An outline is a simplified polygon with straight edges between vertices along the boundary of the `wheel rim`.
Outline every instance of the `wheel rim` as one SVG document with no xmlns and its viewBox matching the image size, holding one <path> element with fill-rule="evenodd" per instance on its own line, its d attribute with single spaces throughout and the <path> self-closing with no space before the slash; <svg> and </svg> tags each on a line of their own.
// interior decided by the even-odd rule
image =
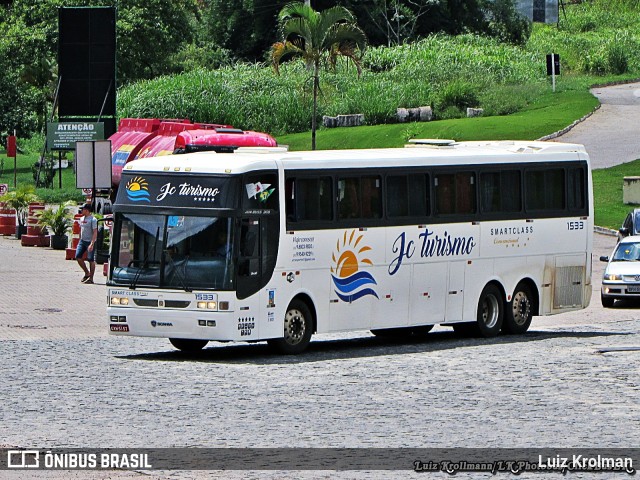
<svg viewBox="0 0 640 480">
<path fill-rule="evenodd" d="M 531 302 L 527 294 L 522 291 L 518 291 L 515 295 L 512 302 L 512 310 L 514 323 L 519 326 L 525 325 L 529 318 L 531 311 Z"/>
<path fill-rule="evenodd" d="M 495 295 L 488 295 L 483 299 L 482 306 L 482 311 L 481 318 L 484 325 L 488 328 L 494 328 L 498 322 L 499 314 L 499 309 L 498 300 Z"/>
<path fill-rule="evenodd" d="M 284 340 L 290 345 L 296 345 L 301 342 L 305 334 L 306 328 L 306 324 L 304 316 L 298 309 L 292 309 L 286 312 L 284 323 Z"/>
</svg>

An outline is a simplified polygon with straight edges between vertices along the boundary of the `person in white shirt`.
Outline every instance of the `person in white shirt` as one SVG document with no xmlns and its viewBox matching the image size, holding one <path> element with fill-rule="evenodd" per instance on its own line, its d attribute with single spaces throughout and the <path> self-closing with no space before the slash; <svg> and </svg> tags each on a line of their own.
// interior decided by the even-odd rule
<svg viewBox="0 0 640 480">
<path fill-rule="evenodd" d="M 76 251 L 75 258 L 85 274 L 80 282 L 87 284 L 94 284 L 93 279 L 95 271 L 95 244 L 97 237 L 98 230 L 97 225 L 97 220 L 92 214 L 92 209 L 91 205 L 87 203 L 82 208 L 81 212 L 83 216 L 79 221 L 81 229 L 80 239 Z M 84 259 L 82 258 L 86 251 L 87 259 L 89 265 L 88 269 Z"/>
</svg>

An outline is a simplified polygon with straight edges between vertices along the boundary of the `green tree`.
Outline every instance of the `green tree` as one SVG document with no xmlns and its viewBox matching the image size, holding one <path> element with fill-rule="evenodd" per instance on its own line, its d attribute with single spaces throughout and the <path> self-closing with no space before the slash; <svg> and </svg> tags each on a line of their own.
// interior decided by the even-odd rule
<svg viewBox="0 0 640 480">
<path fill-rule="evenodd" d="M 235 57 L 252 61 L 264 60 L 265 48 L 277 40 L 277 33 L 273 27 L 276 23 L 278 12 L 288 2 L 269 0 L 244 0 L 232 2 L 225 0 L 205 0 L 202 12 L 202 20 L 205 25 L 208 37 L 213 43 L 232 52 Z"/>
<path fill-rule="evenodd" d="M 196 0 L 118 0 L 117 26 L 118 80 L 122 83 L 143 79 L 148 79 L 172 72 L 172 55 L 179 51 L 183 45 L 189 44 L 193 39 L 195 16 L 197 5 Z"/>
<path fill-rule="evenodd" d="M 360 59 L 366 47 L 366 37 L 364 33 L 357 25 L 351 12 L 343 7 L 333 7 L 321 12 L 316 11 L 304 3 L 292 3 L 287 5 L 280 11 L 279 18 L 283 41 L 275 43 L 272 47 L 271 54 L 272 63 L 277 73 L 282 60 L 287 57 L 301 57 L 312 74 L 313 107 L 312 114 L 312 150 L 316 149 L 317 109 L 317 100 L 319 89 L 320 68 L 323 64 L 335 67 L 338 57 L 342 56 L 352 60 L 356 66 L 359 76 L 361 72 Z"/>
</svg>

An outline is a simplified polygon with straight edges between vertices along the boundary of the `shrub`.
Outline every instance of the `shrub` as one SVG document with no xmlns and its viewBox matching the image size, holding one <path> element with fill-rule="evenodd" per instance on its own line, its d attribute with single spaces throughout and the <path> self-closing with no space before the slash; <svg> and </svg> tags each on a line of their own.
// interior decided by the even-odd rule
<svg viewBox="0 0 640 480">
<path fill-rule="evenodd" d="M 627 72 L 629 68 L 626 50 L 622 44 L 614 42 L 607 46 L 606 52 L 608 68 L 611 73 L 619 75 Z"/>
<path fill-rule="evenodd" d="M 455 80 L 443 87 L 438 95 L 434 107 L 436 113 L 440 119 L 442 114 L 437 112 L 443 112 L 453 106 L 460 111 L 464 111 L 470 107 L 476 107 L 480 104 L 477 92 L 478 87 L 464 81 Z M 448 117 L 451 118 L 458 118 L 456 117 Z"/>
</svg>

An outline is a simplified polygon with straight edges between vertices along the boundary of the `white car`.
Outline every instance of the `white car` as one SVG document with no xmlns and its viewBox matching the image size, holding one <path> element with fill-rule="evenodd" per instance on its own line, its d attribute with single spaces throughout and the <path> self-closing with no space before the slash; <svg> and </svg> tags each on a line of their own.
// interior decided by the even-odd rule
<svg viewBox="0 0 640 480">
<path fill-rule="evenodd" d="M 634 235 L 623 238 L 616 246 L 611 257 L 605 256 L 600 257 L 600 260 L 608 263 L 603 276 L 601 295 L 601 301 L 603 306 L 608 308 L 612 307 L 616 299 L 640 299 L 640 235 Z"/>
</svg>

